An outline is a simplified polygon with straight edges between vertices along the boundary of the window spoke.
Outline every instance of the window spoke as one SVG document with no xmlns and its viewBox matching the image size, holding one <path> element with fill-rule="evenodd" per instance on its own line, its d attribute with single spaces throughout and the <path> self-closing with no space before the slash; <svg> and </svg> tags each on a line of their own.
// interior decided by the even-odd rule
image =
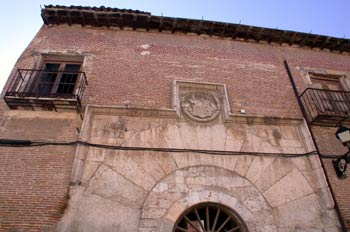
<svg viewBox="0 0 350 232">
<path fill-rule="evenodd" d="M 185 217 L 184 217 L 187 222 L 198 232 L 202 232 L 199 230 L 198 229 L 193 223 L 186 215 Z"/>
<path fill-rule="evenodd" d="M 217 211 L 214 221 L 211 231 L 215 231 L 216 226 L 219 216 L 220 212 L 220 208 L 218 208 Z"/>
<path fill-rule="evenodd" d="M 206 231 L 203 224 L 201 219 L 200 218 L 198 211 L 195 207 L 194 209 L 196 217 L 199 222 L 203 232 L 205 232 Z"/>
<path fill-rule="evenodd" d="M 180 217 L 177 221 L 174 227 L 173 232 L 222 232 L 248 232 L 247 228 L 241 218 L 232 210 L 225 206 L 218 204 L 209 202 L 207 203 L 201 203 L 193 206 L 186 210 Z"/>
<path fill-rule="evenodd" d="M 218 232 L 220 232 L 231 218 L 231 216 L 227 216 L 229 217 L 224 221 L 225 222 L 221 224 L 221 225 L 217 231 Z"/>
</svg>

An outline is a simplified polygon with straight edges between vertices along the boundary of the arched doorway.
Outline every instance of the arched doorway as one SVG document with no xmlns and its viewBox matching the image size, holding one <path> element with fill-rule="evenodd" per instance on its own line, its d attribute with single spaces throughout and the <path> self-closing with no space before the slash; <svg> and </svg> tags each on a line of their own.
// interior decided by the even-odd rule
<svg viewBox="0 0 350 232">
<path fill-rule="evenodd" d="M 183 212 L 174 225 L 173 232 L 247 232 L 248 230 L 243 221 L 237 213 L 231 209 L 223 205 L 215 203 L 209 202 L 194 205 Z"/>
</svg>

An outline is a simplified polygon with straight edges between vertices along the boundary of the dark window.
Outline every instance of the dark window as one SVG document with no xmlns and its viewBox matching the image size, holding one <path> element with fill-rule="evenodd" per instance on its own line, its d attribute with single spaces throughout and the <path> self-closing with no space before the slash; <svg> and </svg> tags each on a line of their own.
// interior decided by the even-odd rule
<svg viewBox="0 0 350 232">
<path fill-rule="evenodd" d="M 41 94 L 73 94 L 78 77 L 81 67 L 81 63 L 57 62 L 45 62 L 43 66 L 43 70 L 39 71 L 38 74 L 37 80 L 34 86 L 34 92 Z"/>
<path fill-rule="evenodd" d="M 347 97 L 342 92 L 344 89 L 340 81 L 340 76 L 327 75 L 315 74 L 310 74 L 310 77 L 313 87 L 323 90 L 318 92 L 319 100 L 323 101 L 322 102 L 322 106 L 319 110 L 323 112 L 341 112 L 345 113 L 349 112 L 348 101 Z"/>
<path fill-rule="evenodd" d="M 241 218 L 232 210 L 222 205 L 217 204 L 213 203 L 203 203 L 191 207 L 184 212 L 177 221 L 174 227 L 173 232 L 206 232 L 217 231 L 244 232 L 248 231 Z"/>
<path fill-rule="evenodd" d="M 57 92 L 58 93 L 65 93 L 72 94 L 74 89 L 78 74 L 81 65 L 77 64 L 66 64 L 64 67 L 64 71 L 61 76 L 58 87 Z"/>
</svg>

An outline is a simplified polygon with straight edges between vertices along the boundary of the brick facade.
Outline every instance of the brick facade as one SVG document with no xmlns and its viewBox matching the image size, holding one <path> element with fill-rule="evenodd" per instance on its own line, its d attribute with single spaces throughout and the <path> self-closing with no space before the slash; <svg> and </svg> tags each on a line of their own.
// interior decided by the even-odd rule
<svg viewBox="0 0 350 232">
<path fill-rule="evenodd" d="M 128 28 L 123 29 L 62 24 L 64 25 L 44 25 L 20 57 L 11 76 L 3 91 L 3 95 L 15 73 L 15 68 L 39 69 L 43 61 L 43 55 L 84 56 L 83 69 L 88 79 L 88 85 L 84 93 L 82 106 L 120 107 L 124 109 L 148 108 L 154 110 L 173 109 L 173 81 L 189 81 L 201 83 L 218 83 L 226 86 L 228 103 L 232 117 L 246 117 L 247 125 L 254 124 L 249 118 L 262 118 L 265 126 L 277 125 L 284 129 L 284 120 L 302 120 L 303 116 L 283 62 L 289 63 L 299 94 L 308 86 L 302 69 L 333 70 L 350 74 L 350 62 L 348 53 L 339 53 L 283 44 L 228 39 L 214 36 L 152 31 L 134 31 Z M 66 146 L 20 147 L 1 147 L 0 170 L 0 231 L 38 231 L 49 228 L 59 222 L 69 204 L 75 205 L 75 201 L 69 202 L 71 174 L 77 163 L 72 161 L 80 154 L 98 155 L 91 150 L 80 152 L 76 145 Z M 79 115 L 73 112 L 10 110 L 1 99 L 0 123 L 1 139 L 27 139 L 35 141 L 69 142 L 79 140 L 79 133 L 85 133 L 82 125 L 86 117 L 82 120 Z M 330 159 L 324 159 L 324 167 L 347 229 L 350 230 L 350 201 L 347 185 L 349 179 L 340 180 L 336 176 Z M 337 140 L 334 135 L 334 128 L 313 126 L 312 131 L 322 154 L 343 155 L 346 150 Z M 240 151 L 254 151 L 254 143 Z M 279 153 L 301 153 L 291 148 Z M 235 167 L 234 171 L 245 177 L 249 173 L 248 169 L 242 174 Z M 146 145 L 152 147 L 162 146 L 160 142 Z M 252 131 L 261 131 L 259 126 L 248 129 Z M 274 215 L 282 214 L 283 210 L 279 208 Z M 264 132 L 282 130 L 275 127 Z M 102 137 L 98 139 L 96 141 L 111 141 Z M 163 120 L 163 116 L 153 116 L 158 120 Z M 287 228 L 304 229 L 294 225 Z M 146 120 L 151 129 L 152 122 Z M 277 143 L 277 148 L 284 145 Z M 312 188 L 318 195 L 317 188 Z M 240 115 L 241 109 L 246 112 Z M 97 113 L 92 119 L 99 117 Z M 105 115 L 110 115 L 106 109 Z M 117 115 L 124 115 L 118 111 Z M 275 132 L 273 136 L 278 137 Z"/>
</svg>

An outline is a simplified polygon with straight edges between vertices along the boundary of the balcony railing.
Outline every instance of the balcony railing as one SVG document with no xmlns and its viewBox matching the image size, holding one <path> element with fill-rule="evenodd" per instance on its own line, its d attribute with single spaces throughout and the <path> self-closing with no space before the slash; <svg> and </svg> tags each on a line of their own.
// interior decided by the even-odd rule
<svg viewBox="0 0 350 232">
<path fill-rule="evenodd" d="M 313 125 L 328 126 L 338 126 L 341 124 L 350 124 L 350 92 L 344 91 L 325 90 L 323 89 L 307 88 L 300 96 L 301 100 L 306 112 L 308 117 L 308 121 Z"/>
<path fill-rule="evenodd" d="M 80 111 L 82 98 L 87 84 L 87 80 L 84 72 L 75 72 L 53 71 L 44 70 L 22 69 L 18 69 L 7 90 L 5 93 L 4 99 L 10 109 L 19 109 L 17 108 L 35 110 L 40 109 L 53 110 L 57 111 L 59 109 L 74 109 Z"/>
</svg>

